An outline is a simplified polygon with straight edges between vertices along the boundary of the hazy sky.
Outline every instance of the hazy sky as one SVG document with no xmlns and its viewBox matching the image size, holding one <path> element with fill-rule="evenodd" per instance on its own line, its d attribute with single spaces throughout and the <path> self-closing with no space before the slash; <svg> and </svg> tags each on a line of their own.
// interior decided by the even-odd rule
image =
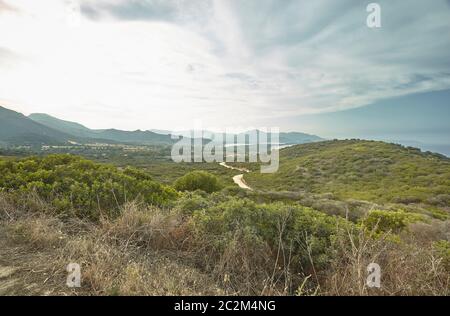
<svg viewBox="0 0 450 316">
<path fill-rule="evenodd" d="M 151 129 L 179 129 L 193 126 L 195 119 L 201 119 L 205 127 L 222 128 L 227 126 L 242 127 L 266 125 L 297 129 L 295 118 L 305 114 L 340 111 L 418 93 L 450 89 L 450 0 L 419 0 L 377 1 L 381 6 L 382 28 L 372 30 L 366 26 L 366 6 L 372 1 L 350 0 L 140 0 L 0 0 L 0 104 L 25 113 L 44 112 L 61 118 L 80 122 L 92 128 Z M 82 9 L 79 19 L 70 13 L 78 6 Z"/>
</svg>

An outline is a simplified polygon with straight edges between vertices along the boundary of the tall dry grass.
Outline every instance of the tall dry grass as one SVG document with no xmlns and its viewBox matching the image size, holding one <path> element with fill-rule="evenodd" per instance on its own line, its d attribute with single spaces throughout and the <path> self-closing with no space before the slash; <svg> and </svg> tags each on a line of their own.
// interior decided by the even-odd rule
<svg viewBox="0 0 450 316">
<path fill-rule="evenodd" d="M 280 242 L 273 245 L 247 239 L 244 230 L 236 230 L 223 248 L 216 248 L 210 236 L 195 234 L 190 225 L 192 218 L 175 210 L 166 210 L 129 203 L 122 208 L 119 216 L 114 219 L 103 217 L 96 223 L 68 217 L 61 218 L 52 213 L 52 208 L 36 197 L 29 197 L 30 201 L 19 203 L 0 193 L 0 237 L 4 242 L 3 260 L 9 260 L 13 252 L 18 255 L 10 264 L 19 266 L 25 272 L 26 282 L 35 284 L 39 291 L 31 292 L 21 289 L 14 293 L 28 293 L 70 295 L 303 295 L 449 295 L 450 274 L 442 256 L 433 247 L 433 241 L 449 238 L 449 223 L 438 221 L 412 224 L 407 232 L 400 236 L 386 235 L 373 237 L 373 232 L 365 230 L 351 231 L 346 228 L 337 231 L 334 237 L 331 260 L 326 269 L 315 269 L 314 257 L 310 255 L 312 269 L 300 271 L 295 263 L 291 245 L 282 242 L 287 218 L 281 218 L 277 225 Z M 82 271 L 82 288 L 69 290 L 65 285 L 67 273 L 65 269 L 70 262 L 80 263 Z M 368 288 L 366 283 L 368 263 L 377 262 L 382 268 L 381 289 Z M 311 248 L 306 244 L 303 250 L 307 255 Z"/>
</svg>

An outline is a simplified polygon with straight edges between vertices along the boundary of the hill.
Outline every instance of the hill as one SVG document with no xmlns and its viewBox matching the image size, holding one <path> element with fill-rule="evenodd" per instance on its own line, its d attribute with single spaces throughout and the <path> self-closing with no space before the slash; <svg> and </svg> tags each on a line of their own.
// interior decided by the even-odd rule
<svg viewBox="0 0 450 316">
<path fill-rule="evenodd" d="M 320 141 L 324 140 L 324 139 L 320 137 L 315 135 L 298 132 L 281 132 L 279 136 L 280 138 L 280 143 L 289 144 L 301 144 Z"/>
<path fill-rule="evenodd" d="M 88 137 L 92 136 L 92 131 L 88 128 L 78 123 L 63 120 L 55 118 L 47 114 L 43 113 L 34 113 L 27 116 L 32 120 L 48 127 L 73 135 L 81 137 Z"/>
<path fill-rule="evenodd" d="M 450 159 L 441 155 L 427 152 L 425 153 L 415 148 L 375 141 L 349 140 L 337 141 L 335 140 L 294 146 L 280 150 L 280 167 L 278 172 L 271 174 L 261 174 L 256 171 L 244 176 L 247 182 L 251 187 L 262 190 L 303 192 L 316 194 L 331 193 L 338 199 L 355 199 L 383 203 L 419 204 L 435 207 L 450 209 Z"/>
<path fill-rule="evenodd" d="M 450 262 L 449 221 L 440 221 L 421 214 L 406 212 L 400 209 L 390 211 L 372 209 L 355 223 L 339 216 L 329 215 L 298 203 L 284 202 L 257 202 L 243 195 L 244 191 L 225 189 L 212 193 L 196 190 L 206 184 L 208 192 L 214 176 L 204 172 L 185 175 L 173 186 L 160 184 L 143 170 L 96 163 L 73 155 L 50 155 L 20 159 L 0 159 L 0 291 L 0 295 L 234 295 L 390 295 L 449 295 Z M 374 289 L 365 286 L 367 266 L 375 261 L 383 268 L 382 288 Z M 66 284 L 68 263 L 80 264 L 82 275 L 80 287 L 70 288 Z M 330 152 L 339 148 L 352 153 L 372 151 L 372 144 L 338 142 L 335 149 L 331 144 Z M 292 148 L 291 156 L 302 155 L 305 149 L 299 146 Z M 426 159 L 433 160 L 440 157 L 424 155 Z M 388 147 L 381 143 L 379 149 L 385 151 Z M 400 153 L 392 148 L 397 157 Z M 413 152 L 404 156 L 417 155 Z"/>
<path fill-rule="evenodd" d="M 59 131 L 34 121 L 20 113 L 10 110 L 0 106 L 0 145 L 31 145 L 54 144 L 61 144 L 65 143 L 69 140 L 74 138 L 73 136 Z"/>
<path fill-rule="evenodd" d="M 101 129 L 97 130 L 88 128 L 78 123 L 58 119 L 47 114 L 36 113 L 30 114 L 29 118 L 39 123 L 65 133 L 81 137 L 85 137 L 95 139 L 100 139 L 124 143 L 147 144 L 145 145 L 158 144 L 171 144 L 174 142 L 169 135 L 164 135 L 148 131 L 143 131 L 139 130 L 133 131 L 126 131 L 114 129 Z"/>
</svg>

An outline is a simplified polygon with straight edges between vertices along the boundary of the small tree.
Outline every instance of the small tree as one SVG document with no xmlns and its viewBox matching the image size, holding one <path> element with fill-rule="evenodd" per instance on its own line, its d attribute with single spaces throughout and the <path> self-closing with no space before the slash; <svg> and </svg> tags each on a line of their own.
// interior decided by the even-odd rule
<svg viewBox="0 0 450 316">
<path fill-rule="evenodd" d="M 174 185 L 175 189 L 179 191 L 190 191 L 201 190 L 210 193 L 217 191 L 219 191 L 222 187 L 217 177 L 207 172 L 203 171 L 193 171 L 186 174 L 182 177 L 177 180 Z"/>
</svg>

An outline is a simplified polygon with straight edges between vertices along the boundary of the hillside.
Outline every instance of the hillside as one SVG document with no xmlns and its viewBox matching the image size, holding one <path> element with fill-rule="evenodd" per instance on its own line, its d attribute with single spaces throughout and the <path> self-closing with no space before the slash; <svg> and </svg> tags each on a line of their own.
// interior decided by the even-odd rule
<svg viewBox="0 0 450 316">
<path fill-rule="evenodd" d="M 73 122 L 58 119 L 44 113 L 34 113 L 27 116 L 32 120 L 48 127 L 73 135 L 83 137 L 88 137 L 92 136 L 92 131 L 88 128 L 80 124 Z"/>
<path fill-rule="evenodd" d="M 245 196 L 245 192 L 211 185 L 215 175 L 204 172 L 190 172 L 177 180 L 173 186 L 158 183 L 145 171 L 134 168 L 119 168 L 70 155 L 50 155 L 20 159 L 0 159 L 0 295 L 290 295 L 448 295 L 450 263 L 449 221 L 436 220 L 422 214 L 406 212 L 401 209 L 391 210 L 372 209 L 356 223 L 339 216 L 330 215 L 297 203 L 269 202 L 260 203 Z M 367 266 L 375 259 L 383 269 L 383 287 L 375 289 L 365 286 Z M 80 287 L 72 288 L 67 287 L 67 266 L 74 263 L 79 264 L 82 272 Z M 205 186 L 212 193 L 196 190 Z"/>
<path fill-rule="evenodd" d="M 34 121 L 28 118 L 22 114 L 2 107 L 0 105 L 0 145 L 30 145 L 53 144 L 60 144 L 65 143 L 72 138 L 73 140 L 73 136 L 66 134 Z"/>
<path fill-rule="evenodd" d="M 320 141 L 324 140 L 324 139 L 318 136 L 299 132 L 281 132 L 279 136 L 280 138 L 280 143 L 289 144 L 300 144 L 314 142 Z"/>
<path fill-rule="evenodd" d="M 251 187 L 262 190 L 303 192 L 316 194 L 331 193 L 339 199 L 355 199 L 383 203 L 422 204 L 432 207 L 450 208 L 450 159 L 438 154 L 424 153 L 414 148 L 374 141 L 345 140 L 343 141 L 328 141 L 294 146 L 280 151 L 280 167 L 277 173 L 270 174 L 250 173 L 244 177 Z"/>
<path fill-rule="evenodd" d="M 143 131 L 139 130 L 133 131 L 126 131 L 114 129 L 108 129 L 100 130 L 90 129 L 78 123 L 62 120 L 59 119 L 46 114 L 35 113 L 30 115 L 29 118 L 44 125 L 65 133 L 81 137 L 85 137 L 95 139 L 101 139 L 124 143 L 147 144 L 145 145 L 154 144 L 171 144 L 174 142 L 169 135 L 158 134 L 150 131 Z"/>
</svg>

